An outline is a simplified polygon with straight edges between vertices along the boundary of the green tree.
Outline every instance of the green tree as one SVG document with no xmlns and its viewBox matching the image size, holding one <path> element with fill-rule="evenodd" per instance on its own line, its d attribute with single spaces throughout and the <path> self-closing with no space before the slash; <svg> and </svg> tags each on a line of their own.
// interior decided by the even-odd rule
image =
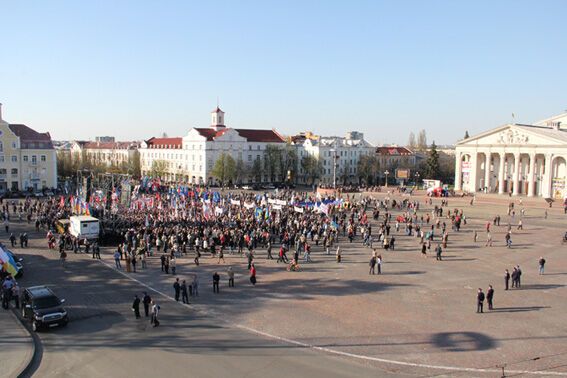
<svg viewBox="0 0 567 378">
<path fill-rule="evenodd" d="M 362 155 L 358 161 L 357 170 L 357 175 L 359 179 L 359 183 L 364 182 L 368 185 L 374 185 L 375 179 L 379 173 L 380 169 L 378 158 L 374 155 Z"/>
<path fill-rule="evenodd" d="M 250 167 L 247 166 L 241 158 L 240 158 L 236 161 L 235 166 L 235 183 L 240 184 L 242 184 L 246 179 L 247 181 L 250 171 Z"/>
<path fill-rule="evenodd" d="M 152 177 L 161 177 L 165 176 L 166 172 L 167 172 L 168 162 L 164 160 L 153 160 L 152 165 L 150 173 Z"/>
<path fill-rule="evenodd" d="M 236 167 L 236 162 L 232 156 L 228 155 L 226 155 L 225 160 L 225 172 L 227 183 L 236 181 L 237 174 Z"/>
<path fill-rule="evenodd" d="M 320 160 L 311 155 L 306 155 L 308 156 L 303 157 L 301 161 L 301 166 L 303 170 L 304 181 L 310 185 L 313 185 L 318 178 L 320 177 L 322 168 L 322 164 Z"/>
<path fill-rule="evenodd" d="M 129 162 L 128 163 L 127 172 L 130 174 L 135 178 L 137 178 L 141 177 L 141 165 L 140 154 L 138 150 L 135 150 Z"/>
<path fill-rule="evenodd" d="M 256 183 L 260 183 L 262 179 L 262 164 L 261 160 L 258 158 L 253 162 L 250 174 L 252 178 L 252 180 Z"/>
<path fill-rule="evenodd" d="M 281 159 L 281 182 L 284 182 L 288 180 L 288 172 L 289 174 L 289 179 L 292 180 L 297 176 L 297 171 L 296 173 L 298 162 L 297 152 L 295 147 L 288 143 L 282 150 Z"/>
<path fill-rule="evenodd" d="M 217 159 L 212 170 L 212 174 L 220 183 L 223 186 L 236 179 L 236 163 L 234 159 L 229 155 L 225 153 L 221 153 L 221 155 Z"/>
<path fill-rule="evenodd" d="M 281 176 L 280 174 L 282 166 L 282 150 L 279 146 L 270 144 L 266 146 L 264 154 L 264 170 L 265 174 L 269 177 L 270 182 L 276 182 L 276 177 Z"/>
<path fill-rule="evenodd" d="M 425 178 L 432 179 L 440 179 L 440 173 L 439 156 L 436 147 L 434 140 L 431 145 L 425 165 Z"/>
</svg>

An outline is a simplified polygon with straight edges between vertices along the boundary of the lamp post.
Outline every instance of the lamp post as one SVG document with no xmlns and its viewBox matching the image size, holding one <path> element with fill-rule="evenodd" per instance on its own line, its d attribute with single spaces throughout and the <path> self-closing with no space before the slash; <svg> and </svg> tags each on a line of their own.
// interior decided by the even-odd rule
<svg viewBox="0 0 567 378">
<path fill-rule="evenodd" d="M 336 189 L 336 176 L 337 164 L 338 154 L 337 154 L 335 149 L 331 149 L 330 152 L 332 153 L 333 161 L 333 189 Z"/>
<path fill-rule="evenodd" d="M 420 174 L 421 173 L 417 172 L 415 174 L 415 183 L 416 187 L 417 187 L 419 183 Z"/>
<path fill-rule="evenodd" d="M 388 187 L 388 176 L 390 173 L 387 169 L 384 173 L 385 177 L 385 187 Z"/>
</svg>

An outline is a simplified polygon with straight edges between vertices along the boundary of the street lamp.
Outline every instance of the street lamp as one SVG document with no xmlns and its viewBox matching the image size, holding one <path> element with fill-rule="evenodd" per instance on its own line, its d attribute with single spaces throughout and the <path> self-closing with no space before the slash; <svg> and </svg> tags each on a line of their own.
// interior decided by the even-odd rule
<svg viewBox="0 0 567 378">
<path fill-rule="evenodd" d="M 385 177 L 385 187 L 388 187 L 388 176 L 390 173 L 387 169 L 384 173 Z"/>
<path fill-rule="evenodd" d="M 420 175 L 419 171 L 418 173 L 417 171 L 415 174 L 415 185 L 418 186 Z"/>
<path fill-rule="evenodd" d="M 333 160 L 333 189 L 336 189 L 336 173 L 338 162 L 337 164 L 338 155 L 335 149 L 331 149 L 330 152 L 332 152 Z"/>
</svg>

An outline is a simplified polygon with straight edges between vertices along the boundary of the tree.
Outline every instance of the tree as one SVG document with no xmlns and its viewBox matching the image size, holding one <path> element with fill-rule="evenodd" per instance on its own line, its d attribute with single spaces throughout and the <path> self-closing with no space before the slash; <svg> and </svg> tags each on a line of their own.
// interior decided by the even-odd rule
<svg viewBox="0 0 567 378">
<path fill-rule="evenodd" d="M 416 141 L 415 134 L 412 132 L 411 131 L 409 135 L 407 147 L 412 150 L 414 150 L 416 147 Z"/>
<path fill-rule="evenodd" d="M 427 150 L 427 139 L 425 130 L 422 129 L 419 133 L 417 139 L 417 150 L 422 151 L 422 152 Z"/>
<path fill-rule="evenodd" d="M 223 152 L 217 159 L 212 170 L 212 174 L 223 186 L 236 179 L 236 163 L 234 159 L 229 155 Z"/>
<path fill-rule="evenodd" d="M 378 158 L 374 155 L 362 155 L 359 160 L 357 166 L 357 175 L 359 179 L 359 183 L 364 182 L 368 185 L 374 184 L 374 180 L 377 176 L 380 170 Z"/>
<path fill-rule="evenodd" d="M 288 172 L 289 174 L 289 179 L 292 180 L 296 177 L 296 173 L 298 161 L 297 153 L 295 149 L 292 145 L 288 143 L 282 150 L 281 159 L 281 174 L 282 178 L 281 181 L 283 182 L 288 180 Z"/>
<path fill-rule="evenodd" d="M 245 164 L 243 160 L 240 158 L 236 161 L 235 166 L 235 182 L 239 184 L 243 183 L 249 177 L 251 169 L 251 167 Z"/>
<path fill-rule="evenodd" d="M 276 182 L 276 177 L 280 175 L 281 167 L 282 155 L 282 151 L 280 147 L 276 145 L 269 144 L 266 147 L 264 155 L 264 170 L 265 174 L 269 177 L 270 182 Z"/>
<path fill-rule="evenodd" d="M 250 173 L 252 177 L 254 182 L 259 183 L 262 181 L 262 165 L 261 160 L 258 158 L 254 160 L 254 161 L 251 168 L 251 172 Z"/>
<path fill-rule="evenodd" d="M 306 155 L 308 156 L 303 157 L 301 161 L 301 166 L 303 170 L 304 181 L 310 185 L 313 185 L 320 176 L 321 175 L 322 165 L 320 160 L 311 155 Z"/>
<path fill-rule="evenodd" d="M 439 157 L 434 140 L 429 151 L 425 166 L 425 178 L 434 179 L 440 179 L 440 174 Z"/>
<path fill-rule="evenodd" d="M 468 139 L 469 138 L 469 134 L 467 129 L 465 132 L 464 139 Z"/>
<path fill-rule="evenodd" d="M 129 162 L 128 163 L 127 172 L 133 176 L 135 178 L 137 178 L 141 177 L 141 167 L 140 154 L 138 150 L 135 150 Z"/>
<path fill-rule="evenodd" d="M 152 165 L 150 173 L 152 177 L 161 177 L 165 176 L 166 172 L 167 172 L 168 162 L 164 160 L 154 160 L 152 164 Z"/>
</svg>

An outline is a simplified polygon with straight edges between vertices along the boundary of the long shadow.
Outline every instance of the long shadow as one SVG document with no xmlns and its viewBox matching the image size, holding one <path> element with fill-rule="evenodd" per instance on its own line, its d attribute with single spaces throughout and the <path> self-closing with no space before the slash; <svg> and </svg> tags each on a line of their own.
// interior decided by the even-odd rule
<svg viewBox="0 0 567 378">
<path fill-rule="evenodd" d="M 538 311 L 542 309 L 551 308 L 551 306 L 527 306 L 525 307 L 504 307 L 494 308 L 494 309 L 487 312 L 485 313 L 496 312 L 512 312 L 510 313 L 517 312 L 521 312 Z"/>
<path fill-rule="evenodd" d="M 520 287 L 520 289 L 525 290 L 540 290 L 555 289 L 567 286 L 563 284 L 525 284 Z"/>
<path fill-rule="evenodd" d="M 424 274 L 427 272 L 423 271 L 399 271 L 397 272 L 382 272 L 382 275 L 415 275 Z"/>
</svg>

